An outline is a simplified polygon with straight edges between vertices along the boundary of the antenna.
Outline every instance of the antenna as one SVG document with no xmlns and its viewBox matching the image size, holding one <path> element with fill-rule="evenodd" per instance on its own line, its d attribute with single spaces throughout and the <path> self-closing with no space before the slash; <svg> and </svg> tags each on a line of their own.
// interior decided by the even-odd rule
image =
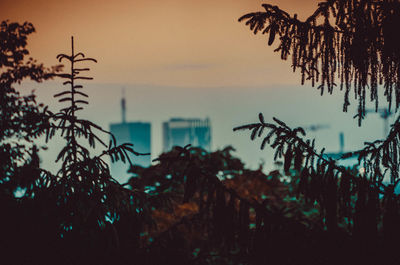
<svg viewBox="0 0 400 265">
<path fill-rule="evenodd" d="M 122 123 L 126 123 L 126 108 L 125 93 L 125 88 L 122 88 L 122 97 L 121 102 L 122 118 Z"/>
</svg>

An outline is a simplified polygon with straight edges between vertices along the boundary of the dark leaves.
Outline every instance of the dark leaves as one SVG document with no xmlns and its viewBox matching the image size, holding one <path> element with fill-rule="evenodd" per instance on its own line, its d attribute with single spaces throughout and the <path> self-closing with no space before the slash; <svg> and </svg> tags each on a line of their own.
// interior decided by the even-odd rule
<svg viewBox="0 0 400 265">
<path fill-rule="evenodd" d="M 358 113 L 359 124 L 364 117 L 367 89 L 373 102 L 378 105 L 378 79 L 382 86 L 388 104 L 390 107 L 394 98 L 396 109 L 400 106 L 398 69 L 400 62 L 400 47 L 398 39 L 396 26 L 400 20 L 400 3 L 395 1 L 340 1 L 336 0 L 321 2 L 315 12 L 303 21 L 297 20 L 297 15 L 291 16 L 286 12 L 273 5 L 267 4 L 262 5 L 265 11 L 248 13 L 239 18 L 239 22 L 244 22 L 255 33 L 269 34 L 266 41 L 270 45 L 277 41 L 279 45 L 275 52 L 281 52 L 281 59 L 286 60 L 291 53 L 293 71 L 299 70 L 301 74 L 302 85 L 307 79 L 311 81 L 313 87 L 317 82 L 322 94 L 326 88 L 331 95 L 337 83 L 335 79 L 339 79 L 341 89 L 345 86 L 344 112 L 350 103 L 349 98 L 349 91 L 353 89 L 359 104 Z"/>
<path fill-rule="evenodd" d="M 293 155 L 293 151 L 291 146 L 290 144 L 287 148 L 284 158 L 284 170 L 287 175 L 289 172 L 289 170 L 291 166 Z"/>
<path fill-rule="evenodd" d="M 297 147 L 296 149 L 295 147 L 295 151 L 294 156 L 295 154 L 294 163 L 294 168 L 298 171 L 302 170 L 301 169 L 304 157 L 303 156 L 303 151 L 301 147 Z"/>
<path fill-rule="evenodd" d="M 273 43 L 275 39 L 275 37 L 278 27 L 276 24 L 271 24 L 270 26 L 269 35 L 268 44 L 270 47 Z"/>
</svg>

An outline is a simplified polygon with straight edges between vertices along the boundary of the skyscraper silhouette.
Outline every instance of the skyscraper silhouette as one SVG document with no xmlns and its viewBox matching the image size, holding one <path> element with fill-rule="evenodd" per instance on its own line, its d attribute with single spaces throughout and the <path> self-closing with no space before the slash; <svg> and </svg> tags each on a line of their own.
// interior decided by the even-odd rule
<svg viewBox="0 0 400 265">
<path fill-rule="evenodd" d="M 136 152 L 143 153 L 151 153 L 151 124 L 147 122 L 126 122 L 126 103 L 124 94 L 121 100 L 122 122 L 118 123 L 110 124 L 110 130 L 116 139 L 117 144 L 129 143 L 133 144 L 133 148 Z M 129 163 L 124 163 L 121 161 L 111 164 L 111 173 L 113 177 L 117 179 L 121 183 L 126 183 L 130 176 L 127 172 L 129 168 Z M 151 155 L 141 156 L 136 156 L 131 153 L 129 157 L 134 165 L 138 165 L 144 167 L 150 166 L 151 162 Z"/>
<path fill-rule="evenodd" d="M 211 129 L 209 117 L 203 120 L 199 119 L 193 119 L 173 118 L 168 121 L 163 123 L 163 151 L 165 152 L 171 150 L 173 146 L 184 146 L 190 144 L 195 147 L 201 147 L 207 151 L 211 151 Z"/>
</svg>

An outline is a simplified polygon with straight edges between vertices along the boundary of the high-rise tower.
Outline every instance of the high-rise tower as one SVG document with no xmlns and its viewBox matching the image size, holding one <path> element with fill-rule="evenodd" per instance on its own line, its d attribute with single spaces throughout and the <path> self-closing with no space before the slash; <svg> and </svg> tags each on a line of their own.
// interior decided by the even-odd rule
<svg viewBox="0 0 400 265">
<path fill-rule="evenodd" d="M 168 121 L 163 123 L 163 151 L 165 152 L 171 150 L 173 146 L 184 146 L 190 144 L 195 147 L 201 147 L 207 151 L 211 151 L 211 127 L 209 117 L 203 120 L 199 119 L 193 119 L 173 118 Z"/>
<path fill-rule="evenodd" d="M 126 107 L 125 92 L 123 89 L 123 95 L 121 101 L 121 110 L 122 122 L 110 124 L 110 131 L 114 136 L 116 138 L 117 144 L 129 143 L 133 144 L 133 148 L 136 152 L 143 153 L 151 153 L 151 124 L 148 122 L 126 122 Z M 111 164 L 111 175 L 121 183 L 126 183 L 131 176 L 128 172 L 129 168 L 129 163 L 123 163 L 122 160 Z M 129 157 L 134 165 L 138 165 L 143 167 L 147 167 L 151 165 L 151 155 L 141 156 L 136 156 L 131 153 Z"/>
</svg>

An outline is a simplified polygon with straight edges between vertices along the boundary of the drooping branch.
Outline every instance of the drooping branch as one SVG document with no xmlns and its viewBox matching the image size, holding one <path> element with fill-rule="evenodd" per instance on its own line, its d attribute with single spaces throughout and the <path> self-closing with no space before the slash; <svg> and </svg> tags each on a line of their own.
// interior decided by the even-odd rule
<svg viewBox="0 0 400 265">
<path fill-rule="evenodd" d="M 341 90 L 345 89 L 343 110 L 347 111 L 350 102 L 349 98 L 351 89 L 353 89 L 355 98 L 359 100 L 358 114 L 359 124 L 365 115 L 365 105 L 369 92 L 370 100 L 375 102 L 376 110 L 378 106 L 378 84 L 383 85 L 384 93 L 390 110 L 394 98 L 396 110 L 400 105 L 400 43 L 396 35 L 397 30 L 395 25 L 400 24 L 400 3 L 396 1 L 347 1 L 329 0 L 320 3 L 315 12 L 304 21 L 300 21 L 296 15 L 292 16 L 275 6 L 263 4 L 264 12 L 249 13 L 241 17 L 238 21 L 246 21 L 246 25 L 255 33 L 269 34 L 268 42 L 271 46 L 276 40 L 279 46 L 275 51 L 281 53 L 281 59 L 286 60 L 291 55 L 293 71 L 300 70 L 302 85 L 307 80 L 311 81 L 312 86 L 318 84 L 322 94 L 325 88 L 331 93 L 338 82 Z"/>
<path fill-rule="evenodd" d="M 268 144 L 275 149 L 275 159 L 284 157 L 284 171 L 289 175 L 298 178 L 298 190 L 311 202 L 317 202 L 321 208 L 321 214 L 325 219 L 328 230 L 335 231 L 339 222 L 338 217 L 350 218 L 354 223 L 354 227 L 346 220 L 350 231 L 362 234 L 357 227 L 363 227 L 366 221 L 370 227 L 361 229 L 377 229 L 377 217 L 374 212 L 378 209 L 378 195 L 389 196 L 393 193 L 393 186 L 384 186 L 382 171 L 385 167 L 397 172 L 394 166 L 398 167 L 397 156 L 397 143 L 393 142 L 398 136 L 396 124 L 393 128 L 387 140 L 375 145 L 368 145 L 364 150 L 346 154 L 342 157 L 359 155 L 359 161 L 364 160 L 365 172 L 361 173 L 337 164 L 337 160 L 330 159 L 324 154 L 324 150 L 317 152 L 313 141 L 308 140 L 304 141 L 300 135 L 306 136 L 302 128 L 291 129 L 283 122 L 274 117 L 275 124 L 265 123 L 263 115 L 259 115 L 260 122 L 234 128 L 234 130 L 250 130 L 252 141 L 258 137 L 263 138 L 261 148 Z M 291 168 L 295 168 L 296 172 L 290 172 Z M 362 214 L 364 219 L 358 219 Z M 388 154 L 386 149 L 390 149 Z M 396 179 L 396 183 L 400 180 Z"/>
<path fill-rule="evenodd" d="M 389 134 L 385 140 L 377 140 L 371 143 L 366 142 L 364 148 L 358 151 L 350 152 L 343 155 L 343 159 L 350 156 L 358 156 L 359 163 L 366 169 L 366 173 L 370 174 L 370 178 L 374 178 L 381 182 L 384 179 L 386 171 L 390 171 L 390 183 L 396 186 L 400 179 L 399 173 L 400 167 L 400 161 L 399 157 L 400 151 L 400 118 L 399 116 L 393 124 Z"/>
</svg>

